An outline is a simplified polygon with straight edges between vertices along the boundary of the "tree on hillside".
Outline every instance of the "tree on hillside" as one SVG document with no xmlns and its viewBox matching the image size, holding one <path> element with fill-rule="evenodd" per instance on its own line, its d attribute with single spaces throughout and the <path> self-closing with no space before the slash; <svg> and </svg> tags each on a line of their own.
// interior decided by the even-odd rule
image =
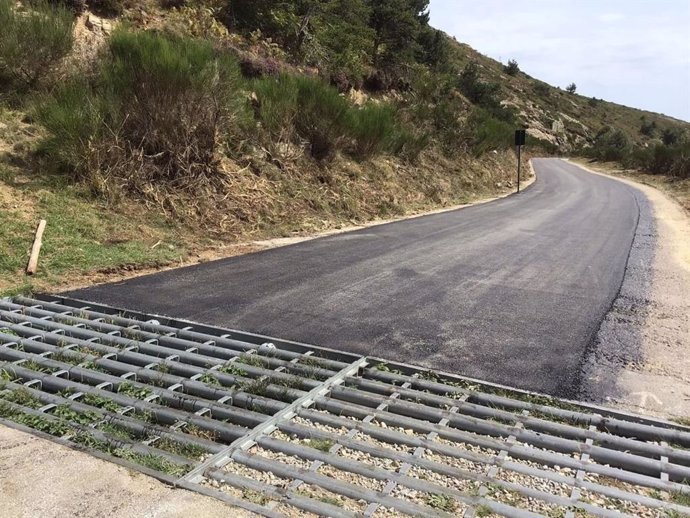
<svg viewBox="0 0 690 518">
<path fill-rule="evenodd" d="M 444 71 L 449 67 L 450 50 L 446 35 L 442 32 L 427 25 L 421 29 L 418 39 L 418 49 L 417 60 L 422 63 L 437 71 Z"/>
<path fill-rule="evenodd" d="M 576 92 L 577 88 L 576 84 L 575 83 L 571 83 L 566 87 L 566 91 L 571 94 L 573 94 Z"/>
<path fill-rule="evenodd" d="M 371 9 L 370 25 L 374 32 L 374 39 L 372 49 L 372 62 L 376 68 L 394 68 L 398 65 L 412 60 L 417 46 L 417 40 L 422 29 L 428 25 L 429 17 L 428 8 L 429 0 L 366 0 Z"/>
<path fill-rule="evenodd" d="M 640 129 L 640 133 L 646 136 L 650 137 L 654 137 L 657 129 L 657 125 L 655 121 L 647 121 L 643 115 Z"/>
<path fill-rule="evenodd" d="M 677 144 L 681 140 L 682 134 L 677 128 L 665 128 L 662 133 L 662 142 L 667 146 L 671 146 Z"/>
<path fill-rule="evenodd" d="M 311 22 L 313 37 L 305 51 L 318 67 L 334 77 L 341 77 L 349 82 L 361 81 L 367 67 L 371 65 L 369 50 L 374 39 L 374 31 L 369 26 L 368 21 L 371 15 L 371 9 L 365 0 L 326 0 L 320 4 L 319 10 L 314 16 Z"/>
<path fill-rule="evenodd" d="M 516 76 L 519 72 L 520 71 L 519 66 L 516 60 L 510 59 L 512 60 L 509 60 L 507 65 L 504 66 L 504 72 L 511 76 Z"/>
<path fill-rule="evenodd" d="M 496 95 L 499 89 L 499 85 L 494 83 L 489 83 L 482 81 L 479 70 L 479 65 L 475 62 L 471 62 L 467 64 L 459 75 L 458 86 L 463 95 L 473 103 L 486 107 L 497 104 Z"/>
</svg>

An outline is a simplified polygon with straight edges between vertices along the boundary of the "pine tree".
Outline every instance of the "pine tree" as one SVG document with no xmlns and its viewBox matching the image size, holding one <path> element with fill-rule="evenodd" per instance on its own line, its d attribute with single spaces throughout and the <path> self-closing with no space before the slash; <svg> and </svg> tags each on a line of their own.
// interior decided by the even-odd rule
<svg viewBox="0 0 690 518">
<path fill-rule="evenodd" d="M 417 40 L 422 29 L 428 25 L 429 17 L 428 8 L 429 0 L 366 0 L 371 8 L 370 24 L 375 33 L 372 51 L 372 60 L 375 67 L 380 68 L 390 68 L 412 60 L 417 46 Z"/>
</svg>

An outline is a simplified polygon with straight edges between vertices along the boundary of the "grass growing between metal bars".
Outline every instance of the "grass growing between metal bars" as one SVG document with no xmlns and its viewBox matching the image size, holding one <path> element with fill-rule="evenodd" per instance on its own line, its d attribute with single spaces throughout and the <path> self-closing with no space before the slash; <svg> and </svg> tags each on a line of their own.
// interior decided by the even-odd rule
<svg viewBox="0 0 690 518">
<path fill-rule="evenodd" d="M 101 396 L 93 394 L 84 394 L 80 401 L 87 405 L 96 407 L 114 413 L 119 411 L 122 407 L 111 399 Z"/>
<path fill-rule="evenodd" d="M 0 401 L 0 417 L 8 420 L 28 427 L 41 432 L 57 437 L 63 437 L 73 430 L 69 424 L 63 421 L 57 420 L 52 420 L 46 417 L 29 414 L 13 408 L 6 403 Z"/>
<path fill-rule="evenodd" d="M 485 518 L 493 514 L 493 512 L 490 507 L 489 507 L 485 505 L 480 505 L 475 508 L 475 516 L 479 518 Z"/>
<path fill-rule="evenodd" d="M 154 444 L 154 446 L 159 449 L 184 457 L 195 460 L 199 460 L 203 456 L 209 453 L 209 450 L 199 445 L 183 443 L 164 437 L 157 440 Z"/>
<path fill-rule="evenodd" d="M 135 386 L 129 383 L 121 383 L 117 388 L 117 392 L 136 399 L 144 399 L 150 396 L 153 392 L 149 389 Z"/>
<path fill-rule="evenodd" d="M 21 388 L 12 391 L 8 391 L 5 393 L 0 393 L 0 397 L 6 401 L 29 408 L 37 409 L 44 405 L 26 389 Z"/>
<path fill-rule="evenodd" d="M 125 460 L 157 472 L 163 473 L 171 476 L 178 477 L 182 476 L 191 469 L 192 465 L 179 465 L 159 455 L 140 453 L 124 447 L 113 442 L 99 440 L 87 433 L 79 433 L 72 438 L 73 442 L 84 447 L 99 451 L 108 455 Z"/>
<path fill-rule="evenodd" d="M 90 425 L 102 419 L 100 415 L 92 411 L 78 412 L 74 410 L 68 405 L 59 405 L 52 411 L 52 415 L 66 421 L 73 422 L 82 425 Z"/>
<path fill-rule="evenodd" d="M 17 382 L 0 389 L 0 416 L 96 451 L 131 462 L 147 473 L 151 470 L 173 477 L 182 476 L 266 419 L 250 411 L 272 416 L 280 409 L 320 384 L 315 380 L 333 378 L 348 368 L 343 360 L 296 354 L 290 349 L 275 348 L 266 354 L 241 353 L 232 360 L 213 361 L 211 366 L 192 358 L 162 360 L 168 355 L 142 352 L 100 362 L 87 346 L 61 351 L 83 367 L 94 371 L 100 363 L 113 377 L 126 373 L 120 380 L 101 384 L 102 376 L 89 376 L 73 369 L 50 383 L 37 351 L 3 367 L 0 379 Z M 387 484 L 384 471 L 396 472 L 401 466 L 398 451 L 412 467 L 409 475 L 426 485 L 398 483 L 404 491 L 390 494 L 401 506 L 421 505 L 430 513 L 457 515 L 469 502 L 448 490 L 458 490 L 470 497 L 480 497 L 480 486 L 488 488 L 485 503 L 497 503 L 562 518 L 563 507 L 546 498 L 527 497 L 523 488 L 536 489 L 548 476 L 507 478 L 521 472 L 519 468 L 506 468 L 488 480 L 457 487 L 455 478 L 439 479 L 436 469 L 419 470 L 413 454 L 421 447 L 428 449 L 420 460 L 479 473 L 499 451 L 488 445 L 474 447 L 474 435 L 480 445 L 491 439 L 488 434 L 479 434 L 464 419 L 507 423 L 506 430 L 522 420 L 528 433 L 515 445 L 518 449 L 534 445 L 548 455 L 552 449 L 535 439 L 529 421 L 535 418 L 567 424 L 577 420 L 554 416 L 561 405 L 582 415 L 588 409 L 546 397 L 499 389 L 422 369 L 406 368 L 398 375 L 396 365 L 384 362 L 357 372 L 344 380 L 347 398 L 341 390 L 318 397 L 312 410 L 299 410 L 291 423 L 277 423 L 297 452 L 274 445 L 263 458 L 307 470 L 315 458 L 330 454 L 337 442 L 345 446 L 336 455 L 378 470 L 375 488 L 377 492 Z M 612 489 L 647 496 L 671 505 L 690 506 L 684 487 L 672 494 L 670 485 L 657 495 L 608 479 L 602 473 L 594 482 L 602 485 L 587 504 L 630 513 L 635 498 L 618 500 L 606 492 Z M 303 484 L 296 492 L 313 500 L 310 505 L 337 506 L 348 512 L 361 512 L 373 502 L 346 497 L 333 487 L 326 491 L 318 480 Z M 427 416 L 464 405 L 443 397 L 467 397 L 467 404 L 439 430 L 440 437 L 429 436 L 437 420 Z M 265 506 L 272 499 L 270 493 L 246 491 L 230 482 L 227 490 L 249 503 Z M 155 397 L 165 382 L 182 381 L 190 390 L 178 390 L 179 398 Z M 359 485 L 341 468 L 317 473 L 340 481 Z M 207 330 L 187 342 L 190 351 L 214 335 Z M 401 417 L 376 415 L 377 404 L 386 402 Z M 146 339 L 169 332 L 167 325 L 147 331 Z M 55 321 L 64 321 L 64 304 L 43 308 L 57 311 Z M 494 516 L 489 507 L 477 506 L 474 516 Z M 669 453 L 669 467 L 678 471 L 683 465 Z M 27 389 L 17 385 L 35 378 L 44 381 Z M 276 478 L 266 476 L 255 480 L 276 487 Z M 73 399 L 75 403 L 63 404 L 53 396 Z M 20 367 L 36 370 L 17 377 Z M 557 432 L 539 432 L 546 436 L 561 437 Z M 554 428 L 542 422 L 536 430 Z M 270 474 L 271 465 L 263 464 L 262 471 Z M 247 470 L 242 467 L 236 474 L 247 477 Z M 523 419 L 522 409 L 529 409 L 528 420 Z M 415 418 L 407 408 L 422 412 Z M 554 496 L 561 495 L 562 488 L 553 489 Z M 256 349 L 255 343 L 247 343 L 247 350 Z M 70 382 L 91 385 L 90 390 Z M 505 482 L 518 484 L 507 490 Z M 409 381 L 410 389 L 399 387 Z M 202 358 L 202 352 L 188 352 Z M 573 506 L 575 517 L 582 514 Z M 532 404 L 546 407 L 533 410 Z M 121 413 L 122 418 L 105 412 Z M 98 313 L 83 316 L 94 319 Z M 184 382 L 194 378 L 196 385 Z M 79 387 L 92 393 L 80 393 Z M 449 448 L 461 454 L 457 458 Z"/>
<path fill-rule="evenodd" d="M 332 447 L 335 443 L 333 441 L 324 439 L 313 439 L 315 438 L 303 441 L 305 445 L 323 452 L 329 452 Z"/>
<path fill-rule="evenodd" d="M 263 506 L 269 503 L 271 499 L 265 495 L 259 492 L 246 489 L 242 491 L 242 498 L 250 502 L 258 505 Z"/>
<path fill-rule="evenodd" d="M 454 498 L 447 495 L 433 493 L 435 494 L 429 494 L 425 499 L 425 503 L 430 507 L 446 512 L 452 512 L 457 509 L 458 505 Z"/>
<path fill-rule="evenodd" d="M 677 491 L 673 491 L 670 495 L 670 500 L 674 503 L 686 506 L 690 506 L 690 494 Z M 683 483 L 687 483 L 687 481 Z"/>
</svg>

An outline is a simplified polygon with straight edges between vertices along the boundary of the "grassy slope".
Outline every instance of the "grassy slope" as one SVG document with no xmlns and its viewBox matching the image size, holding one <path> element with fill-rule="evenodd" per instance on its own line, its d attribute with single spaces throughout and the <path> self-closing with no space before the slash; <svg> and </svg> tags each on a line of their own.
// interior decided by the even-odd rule
<svg viewBox="0 0 690 518">
<path fill-rule="evenodd" d="M 383 218 L 389 218 L 467 202 L 510 190 L 515 158 L 509 153 L 489 154 L 480 160 L 465 156 L 452 161 L 429 151 L 417 164 L 411 165 L 386 157 L 362 165 L 340 158 L 327 168 L 320 168 L 310 161 L 279 167 L 272 163 L 256 161 L 249 167 L 239 169 L 237 164 L 226 164 L 232 169 L 230 195 L 234 214 L 212 214 L 213 225 L 203 226 L 203 220 L 186 223 L 165 218 L 158 207 L 147 207 L 130 200 L 108 204 L 92 196 L 82 188 L 69 185 L 57 178 L 41 174 L 40 167 L 29 158 L 40 133 L 39 129 L 22 121 L 22 114 L 5 110 L 0 113 L 0 296 L 29 291 L 49 291 L 63 288 L 130 274 L 137 270 L 194 262 L 202 252 L 205 257 L 218 257 L 228 253 L 226 244 L 258 239 L 307 234 Z M 37 274 L 31 278 L 23 275 L 36 224 L 42 218 L 48 221 Z"/>
<path fill-rule="evenodd" d="M 389 157 L 358 165 L 341 157 L 325 169 L 305 160 L 279 167 L 264 160 L 254 160 L 250 167 L 229 163 L 229 194 L 234 209 L 232 214 L 211 214 L 214 224 L 172 222 L 163 215 L 159 207 L 147 207 L 130 200 L 107 205 L 81 189 L 43 175 L 30 156 L 41 130 L 22 121 L 23 114 L 0 109 L 0 295 L 33 290 L 55 290 L 68 285 L 108 279 L 108 274 L 191 262 L 199 251 L 222 250 L 203 254 L 211 257 L 223 254 L 226 243 L 310 233 L 462 203 L 506 191 L 513 174 L 514 159 L 509 153 L 489 154 L 478 160 L 465 155 L 451 161 L 433 152 L 425 152 L 419 164 L 411 166 Z M 638 134 L 641 114 L 661 126 L 678 122 L 663 116 L 602 102 L 592 106 L 588 99 L 550 87 L 538 89 L 536 81 L 521 73 L 514 78 L 504 73 L 502 65 L 465 45 L 453 42 L 454 59 L 461 65 L 473 60 L 480 64 L 486 79 L 500 83 L 503 98 L 517 106 L 525 123 L 552 138 L 551 122 L 557 118 L 565 123 L 566 133 L 557 137 L 565 145 L 593 136 L 602 125 L 616 123 L 633 134 Z M 38 219 L 49 220 L 37 276 L 29 278 L 22 275 Z M 138 20 L 136 10 L 129 24 L 153 26 L 163 15 L 151 5 L 146 19 Z"/>
</svg>

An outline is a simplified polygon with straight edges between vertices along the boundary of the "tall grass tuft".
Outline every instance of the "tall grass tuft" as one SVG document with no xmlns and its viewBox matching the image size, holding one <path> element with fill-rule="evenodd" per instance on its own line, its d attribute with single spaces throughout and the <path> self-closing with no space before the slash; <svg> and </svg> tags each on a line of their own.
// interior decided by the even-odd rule
<svg viewBox="0 0 690 518">
<path fill-rule="evenodd" d="M 216 174 L 219 147 L 242 134 L 248 116 L 246 103 L 242 95 L 239 67 L 235 60 L 216 53 L 209 43 L 190 39 L 168 37 L 153 33 L 118 30 L 111 37 L 108 53 L 94 78 L 73 81 L 40 102 L 36 110 L 37 119 L 49 130 L 50 135 L 43 144 L 43 149 L 62 170 L 67 170 L 82 179 L 97 175 L 117 177 L 122 185 L 136 189 L 163 183 L 175 183 L 179 186 L 192 184 L 202 178 L 208 179 Z"/>
<path fill-rule="evenodd" d="M 353 106 L 335 88 L 318 78 L 301 76 L 283 75 L 276 78 L 264 78 L 253 82 L 254 92 L 258 99 L 256 113 L 267 140 L 267 145 L 284 150 L 304 143 L 308 144 L 310 156 L 321 161 L 331 160 L 337 151 L 346 152 L 361 160 L 365 160 L 384 152 L 402 153 L 403 149 L 416 156 L 426 144 L 422 145 L 419 151 L 413 151 L 423 143 L 402 128 L 395 109 L 387 104 L 372 104 L 359 108 Z"/>
<path fill-rule="evenodd" d="M 298 133 L 309 142 L 311 155 L 318 160 L 330 159 L 337 149 L 341 147 L 348 134 L 347 120 L 350 107 L 348 101 L 339 95 L 336 89 L 318 79 L 301 76 L 292 78 L 296 82 L 298 109 L 295 124 Z"/>
<path fill-rule="evenodd" d="M 39 81 L 55 68 L 63 57 L 73 48 L 73 29 L 74 17 L 70 10 L 61 5 L 52 5 L 45 0 L 36 0 L 23 7 L 18 6 L 14 0 L 0 0 L 0 90 L 8 87 L 25 89 L 35 87 Z"/>
<path fill-rule="evenodd" d="M 510 149 L 513 145 L 514 135 L 514 126 L 509 123 L 494 117 L 487 111 L 483 109 L 477 109 L 470 118 L 469 124 L 473 131 L 471 146 L 476 156 L 480 156 L 485 153 L 494 150 Z"/>
<path fill-rule="evenodd" d="M 370 158 L 394 146 L 394 140 L 398 133 L 398 122 L 395 110 L 388 104 L 370 104 L 361 108 L 351 110 L 348 122 L 348 129 L 354 141 L 353 150 L 354 156 L 360 159 Z"/>
</svg>

